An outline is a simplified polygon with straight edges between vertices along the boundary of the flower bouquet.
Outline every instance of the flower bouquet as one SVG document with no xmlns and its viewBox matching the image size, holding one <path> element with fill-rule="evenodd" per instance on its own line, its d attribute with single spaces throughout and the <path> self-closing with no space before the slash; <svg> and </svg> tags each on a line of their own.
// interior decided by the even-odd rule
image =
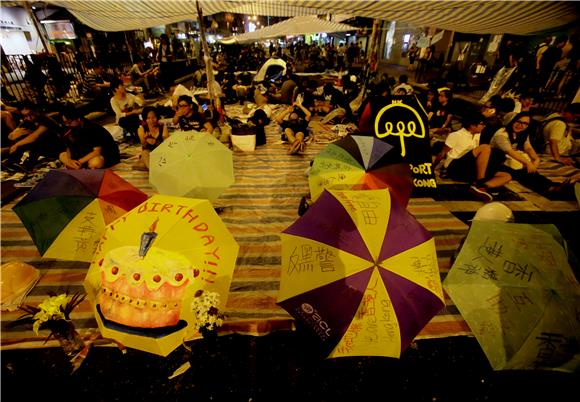
<svg viewBox="0 0 580 402">
<path fill-rule="evenodd" d="M 213 349 L 216 345 L 212 342 L 217 338 L 217 329 L 222 326 L 225 316 L 219 312 L 220 296 L 218 292 L 206 292 L 200 290 L 195 293 L 194 298 L 191 304 L 191 308 L 195 315 L 196 321 L 192 326 L 207 342 L 209 349 Z M 184 358 L 187 360 L 167 378 L 172 379 L 181 375 L 191 368 L 189 360 L 191 356 L 192 350 L 189 346 L 184 343 L 186 351 Z M 210 361 L 213 359 L 207 359 Z"/>
<path fill-rule="evenodd" d="M 196 317 L 196 321 L 193 327 L 205 338 L 213 337 L 217 336 L 217 329 L 223 325 L 224 315 L 220 313 L 218 308 L 220 300 L 220 295 L 216 292 L 206 292 L 200 290 L 196 293 L 191 305 L 191 307 Z"/>
<path fill-rule="evenodd" d="M 12 324 L 15 325 L 32 323 L 32 329 L 38 335 L 40 329 L 49 329 L 50 333 L 46 341 L 53 337 L 58 340 L 66 355 L 73 358 L 85 348 L 85 344 L 77 332 L 73 323 L 70 318 L 71 313 L 87 296 L 77 292 L 72 295 L 66 293 L 58 295 L 52 294 L 37 306 L 23 305 L 19 308 L 26 313 Z"/>
</svg>

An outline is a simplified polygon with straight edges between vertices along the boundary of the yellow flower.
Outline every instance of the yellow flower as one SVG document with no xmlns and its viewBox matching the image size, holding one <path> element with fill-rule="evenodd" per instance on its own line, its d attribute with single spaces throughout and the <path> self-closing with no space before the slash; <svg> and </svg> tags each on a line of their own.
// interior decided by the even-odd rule
<svg viewBox="0 0 580 402">
<path fill-rule="evenodd" d="M 61 294 L 61 295 L 49 297 L 41 302 L 38 307 L 40 309 L 33 317 L 35 320 L 33 324 L 33 330 L 37 335 L 41 325 L 51 320 L 56 320 L 65 319 L 64 313 L 64 309 L 72 297 L 66 294 Z"/>
</svg>

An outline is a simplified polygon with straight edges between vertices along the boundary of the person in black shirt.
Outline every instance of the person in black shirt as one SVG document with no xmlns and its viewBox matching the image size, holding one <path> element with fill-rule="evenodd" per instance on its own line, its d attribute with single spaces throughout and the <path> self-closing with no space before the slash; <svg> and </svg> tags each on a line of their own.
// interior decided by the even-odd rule
<svg viewBox="0 0 580 402">
<path fill-rule="evenodd" d="M 211 134 L 213 130 L 212 124 L 208 121 L 203 113 L 201 113 L 193 107 L 193 101 L 191 97 L 187 95 L 183 95 L 178 98 L 177 105 L 178 109 L 173 118 L 173 124 L 178 124 L 181 131 L 191 131 L 189 130 L 201 131 L 204 129 Z"/>
<path fill-rule="evenodd" d="M 9 154 L 7 164 L 22 162 L 26 158 L 26 169 L 34 167 L 41 157 L 56 159 L 65 146 L 60 137 L 62 129 L 57 122 L 36 110 L 36 106 L 32 103 L 26 102 L 21 107 L 22 121 L 17 128 L 8 135 L 8 143 L 6 147 L 2 149 L 2 154 Z"/>
<path fill-rule="evenodd" d="M 349 120 L 352 120 L 352 112 L 348 101 L 343 93 L 334 87 L 331 83 L 324 84 L 323 92 L 325 101 L 319 104 L 318 109 L 319 112 L 328 113 L 322 120 L 322 124 L 326 124 L 336 117 L 341 118 L 345 117 Z"/>
<path fill-rule="evenodd" d="M 64 124 L 68 129 L 64 136 L 66 147 L 66 151 L 62 152 L 59 157 L 60 161 L 69 169 L 81 169 L 86 168 L 91 169 L 108 168 L 120 162 L 120 152 L 118 146 L 109 132 L 101 126 L 91 122 L 82 117 L 76 109 L 71 107 L 62 112 L 62 119 Z"/>
<path fill-rule="evenodd" d="M 302 105 L 298 103 L 294 103 L 277 116 L 276 119 L 283 131 L 282 140 L 290 142 L 289 154 L 296 154 L 304 151 L 306 144 L 306 138 L 308 135 L 308 127 L 311 116 L 310 111 Z"/>
</svg>

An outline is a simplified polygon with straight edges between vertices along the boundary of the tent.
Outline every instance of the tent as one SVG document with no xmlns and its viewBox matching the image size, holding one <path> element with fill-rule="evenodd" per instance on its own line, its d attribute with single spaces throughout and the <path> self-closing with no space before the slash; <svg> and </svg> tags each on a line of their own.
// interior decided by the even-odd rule
<svg viewBox="0 0 580 402">
<path fill-rule="evenodd" d="M 236 36 L 225 38 L 222 42 L 228 44 L 234 42 L 239 43 L 252 42 L 272 38 L 291 35 L 305 35 L 323 32 L 327 33 L 353 31 L 358 29 L 357 27 L 318 18 L 317 16 L 297 16 L 287 20 L 263 28 L 255 31 Z"/>
<path fill-rule="evenodd" d="M 431 26 L 452 31 L 483 34 L 501 34 L 505 33 L 522 35 L 531 34 L 571 24 L 578 20 L 578 4 L 573 1 L 481 1 L 477 0 L 451 1 L 374 1 L 367 0 L 351 1 L 317 0 L 263 0 L 259 1 L 237 0 L 198 0 L 206 16 L 221 12 L 286 17 L 303 15 L 346 14 L 384 20 L 405 22 L 418 26 Z M 65 8 L 83 23 L 94 29 L 106 31 L 125 31 L 188 20 L 197 20 L 195 1 L 185 0 L 128 0 L 124 1 L 112 0 L 78 0 L 74 1 L 60 0 L 49 0 L 48 3 Z"/>
<path fill-rule="evenodd" d="M 258 82 L 262 82 L 268 77 L 272 77 L 272 70 L 275 74 L 281 71 L 282 76 L 286 74 L 286 63 L 284 60 L 277 58 L 270 58 L 263 64 L 254 77 L 252 81 Z"/>
</svg>

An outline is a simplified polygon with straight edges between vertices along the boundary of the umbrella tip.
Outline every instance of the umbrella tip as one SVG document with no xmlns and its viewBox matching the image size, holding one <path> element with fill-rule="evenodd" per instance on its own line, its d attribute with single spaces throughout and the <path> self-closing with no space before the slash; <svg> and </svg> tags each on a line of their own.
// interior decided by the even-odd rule
<svg viewBox="0 0 580 402">
<path fill-rule="evenodd" d="M 139 251 L 139 256 L 144 258 L 151 247 L 155 238 L 156 238 L 158 234 L 155 231 L 159 218 L 157 218 L 150 227 L 148 232 L 144 232 L 141 236 L 141 241 Z"/>
</svg>

